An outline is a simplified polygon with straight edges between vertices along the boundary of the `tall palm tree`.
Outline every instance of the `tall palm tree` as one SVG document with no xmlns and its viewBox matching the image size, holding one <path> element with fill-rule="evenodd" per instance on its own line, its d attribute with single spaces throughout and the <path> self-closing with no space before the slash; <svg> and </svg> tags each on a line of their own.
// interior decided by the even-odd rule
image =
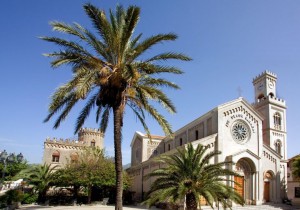
<svg viewBox="0 0 300 210">
<path fill-rule="evenodd" d="M 221 153 L 217 151 L 208 152 L 206 147 L 200 144 L 195 149 L 192 144 L 188 144 L 187 147 L 177 150 L 177 153 L 161 156 L 158 160 L 164 167 L 153 171 L 147 177 L 155 177 L 156 179 L 151 186 L 148 196 L 148 198 L 144 203 L 150 206 L 159 201 L 175 203 L 185 200 L 186 204 L 187 210 L 196 210 L 202 196 L 213 209 L 213 202 L 221 203 L 223 207 L 230 207 L 230 200 L 242 205 L 243 205 L 245 200 L 230 186 L 225 183 L 234 182 L 228 176 L 239 176 L 234 172 L 224 167 L 231 162 L 220 162 L 215 164 L 211 164 L 211 160 Z"/>
<path fill-rule="evenodd" d="M 52 173 L 56 170 L 57 166 L 52 166 L 49 164 L 42 164 L 44 165 L 39 165 L 33 168 L 29 169 L 26 176 L 29 180 L 31 184 L 34 184 L 36 189 L 38 192 L 38 202 L 43 203 L 46 201 L 46 195 L 47 191 L 50 187 L 50 183 L 52 182 L 54 177 L 54 173 Z"/>
<path fill-rule="evenodd" d="M 171 127 L 165 118 L 154 107 L 152 101 L 156 102 L 172 113 L 176 112 L 175 108 L 171 101 L 161 89 L 163 87 L 178 89 L 178 85 L 158 76 L 163 73 L 182 74 L 181 70 L 172 66 L 167 66 L 162 63 L 171 59 L 187 61 L 191 59 L 181 53 L 165 52 L 146 59 L 144 53 L 156 44 L 177 39 L 176 34 L 160 34 L 141 40 L 142 34 L 134 35 L 134 31 L 140 18 L 140 9 L 135 6 L 130 6 L 126 9 L 118 5 L 114 13 L 111 9 L 108 16 L 103 11 L 90 4 L 84 4 L 84 10 L 90 19 L 97 34 L 96 35 L 77 23 L 69 24 L 58 22 L 51 22 L 53 30 L 73 36 L 77 39 L 69 40 L 53 37 L 41 37 L 42 39 L 59 45 L 62 49 L 45 55 L 53 58 L 52 67 L 58 67 L 65 64 L 71 65 L 74 74 L 71 80 L 57 89 L 53 95 L 49 108 L 49 114 L 45 120 L 47 122 L 55 114 L 59 113 L 53 128 L 59 127 L 60 123 L 67 117 L 70 111 L 79 100 L 87 100 L 76 121 L 75 134 L 80 129 L 89 115 L 92 109 L 95 108 L 96 121 L 103 132 L 106 130 L 110 113 L 113 113 L 115 160 L 115 168 L 117 176 L 116 183 L 116 209 L 122 210 L 122 158 L 121 147 L 123 120 L 126 106 L 130 107 L 143 126 L 146 132 L 151 135 L 145 121 L 145 112 L 149 113 L 160 125 L 167 135 L 171 134 Z"/>
</svg>

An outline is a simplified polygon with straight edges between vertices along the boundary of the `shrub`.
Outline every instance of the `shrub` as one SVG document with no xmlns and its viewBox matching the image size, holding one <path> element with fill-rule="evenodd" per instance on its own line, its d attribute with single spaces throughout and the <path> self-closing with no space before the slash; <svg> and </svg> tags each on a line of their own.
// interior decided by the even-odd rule
<svg viewBox="0 0 300 210">
<path fill-rule="evenodd" d="M 29 204 L 36 203 L 38 198 L 38 195 L 37 194 L 29 193 L 25 193 L 22 201 L 22 204 Z"/>
</svg>

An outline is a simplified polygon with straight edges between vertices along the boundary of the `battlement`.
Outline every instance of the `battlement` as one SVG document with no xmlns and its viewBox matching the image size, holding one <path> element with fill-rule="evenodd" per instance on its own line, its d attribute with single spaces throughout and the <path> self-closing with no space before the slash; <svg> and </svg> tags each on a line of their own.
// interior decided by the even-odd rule
<svg viewBox="0 0 300 210">
<path fill-rule="evenodd" d="M 255 81 L 259 80 L 261 78 L 266 75 L 272 77 L 273 79 L 277 79 L 277 75 L 274 73 L 268 70 L 266 70 L 260 74 L 253 79 L 253 83 L 255 83 Z"/>
<path fill-rule="evenodd" d="M 103 136 L 103 133 L 99 130 L 101 129 L 89 128 L 80 128 L 78 135 L 79 135 L 79 136 L 88 134 L 95 135 L 99 135 Z"/>
<path fill-rule="evenodd" d="M 257 104 L 264 103 L 266 101 L 271 102 L 269 103 L 274 103 L 276 104 L 285 106 L 286 104 L 285 100 L 283 99 L 277 98 L 270 95 L 267 96 L 260 99 L 255 103 L 253 104 Z"/>
<path fill-rule="evenodd" d="M 85 146 L 86 144 L 85 142 L 76 140 L 66 139 L 59 138 L 58 140 L 58 138 L 54 138 L 50 139 L 49 136 L 44 143 L 47 144 L 54 144 L 58 145 L 71 146 Z"/>
</svg>

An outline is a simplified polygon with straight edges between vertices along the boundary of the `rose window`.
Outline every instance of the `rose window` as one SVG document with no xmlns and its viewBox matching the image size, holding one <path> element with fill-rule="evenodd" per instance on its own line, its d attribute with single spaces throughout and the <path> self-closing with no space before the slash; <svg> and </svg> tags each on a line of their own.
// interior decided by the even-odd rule
<svg viewBox="0 0 300 210">
<path fill-rule="evenodd" d="M 239 142 L 244 142 L 248 140 L 250 134 L 248 125 L 247 125 L 242 121 L 238 121 L 233 124 L 231 132 L 232 132 L 232 135 L 235 140 Z"/>
</svg>

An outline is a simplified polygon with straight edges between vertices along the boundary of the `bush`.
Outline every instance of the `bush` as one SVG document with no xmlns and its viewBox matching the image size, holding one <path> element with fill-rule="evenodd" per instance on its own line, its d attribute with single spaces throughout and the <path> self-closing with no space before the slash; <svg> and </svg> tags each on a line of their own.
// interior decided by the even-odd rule
<svg viewBox="0 0 300 210">
<path fill-rule="evenodd" d="M 7 195 L 5 194 L 1 196 L 0 197 L 0 209 L 7 207 Z"/>
<path fill-rule="evenodd" d="M 22 201 L 22 200 L 24 196 L 23 192 L 21 190 L 17 190 L 13 189 L 15 190 L 10 190 L 5 193 L 4 195 L 0 196 L 0 208 L 4 208 L 8 206 L 8 205 L 12 205 L 13 203 Z"/>
<path fill-rule="evenodd" d="M 36 194 L 29 193 L 25 193 L 22 201 L 22 204 L 29 204 L 36 203 L 38 198 L 38 195 Z"/>
</svg>

